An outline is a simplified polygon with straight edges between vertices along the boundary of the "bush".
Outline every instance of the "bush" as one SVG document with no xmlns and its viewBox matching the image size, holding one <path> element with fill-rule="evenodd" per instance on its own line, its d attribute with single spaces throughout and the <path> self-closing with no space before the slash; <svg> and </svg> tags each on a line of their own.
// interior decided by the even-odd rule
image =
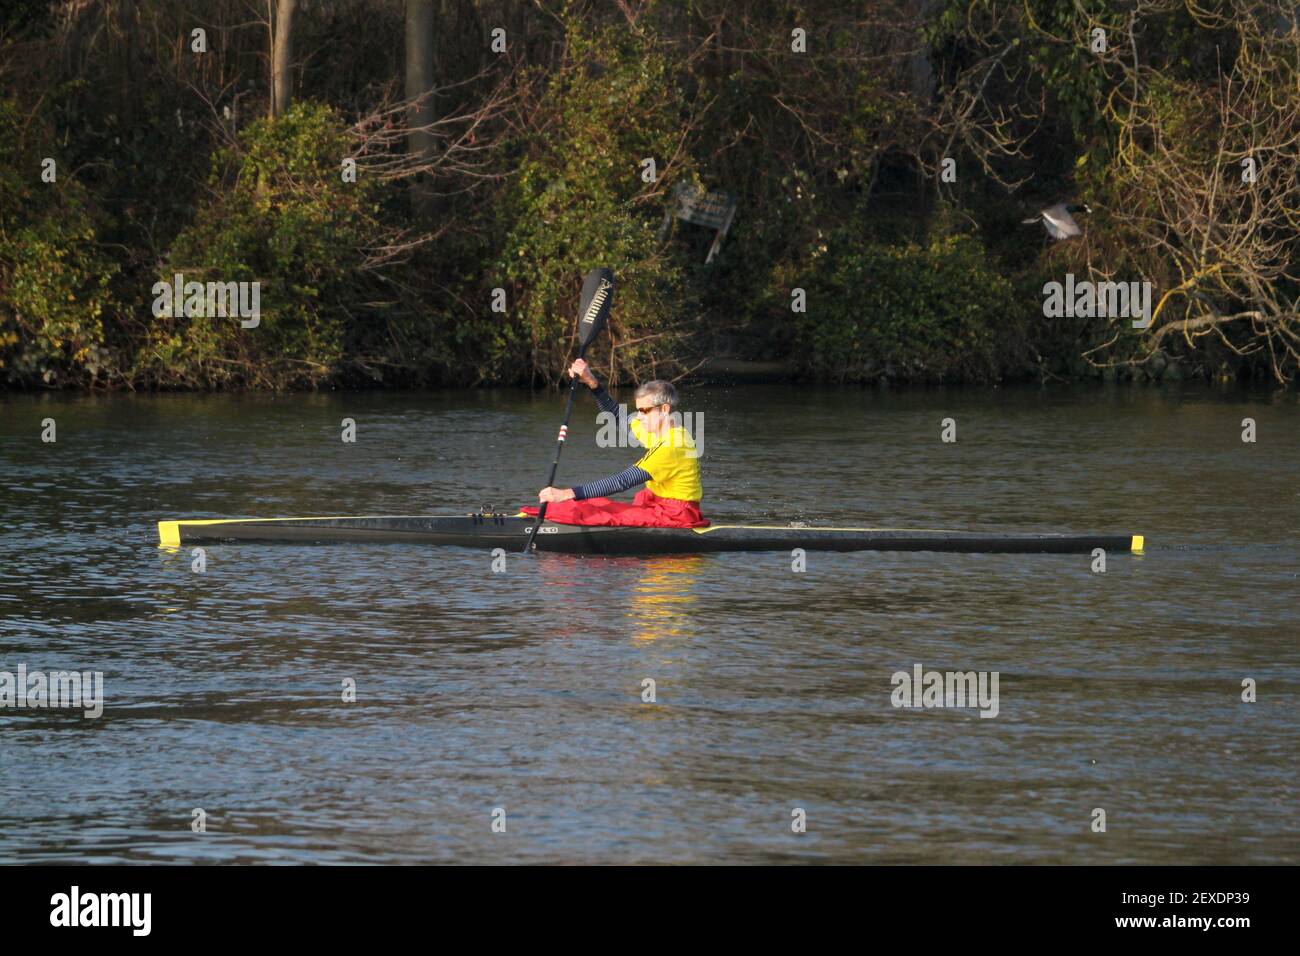
<svg viewBox="0 0 1300 956">
<path fill-rule="evenodd" d="M 61 165 L 54 184 L 40 181 L 41 159 L 60 156 L 49 139 L 36 132 L 23 139 L 23 124 L 13 100 L 0 100 L 0 195 L 6 198 L 0 209 L 0 380 L 19 387 L 73 385 L 84 386 L 107 382 L 116 377 L 113 355 L 107 347 L 102 316 L 110 301 L 106 288 L 114 270 L 110 262 L 100 253 L 84 190 Z M 41 148 L 24 148 L 32 141 L 41 142 Z"/>
<path fill-rule="evenodd" d="M 805 373 L 841 382 L 896 381 L 925 382 L 987 382 L 999 379 L 1007 370 L 998 363 L 999 347 L 1014 338 L 1020 319 L 1009 282 L 990 267 L 978 242 L 968 236 L 951 236 L 920 244 L 889 246 L 856 243 L 851 233 L 840 233 L 826 245 L 825 261 L 813 267 L 823 278 L 808 285 L 807 313 L 793 313 L 797 359 Z"/>
<path fill-rule="evenodd" d="M 564 359 L 571 352 L 578 288 L 584 272 L 602 264 L 614 269 L 618 283 L 609 336 L 597 346 L 591 361 L 616 380 L 627 380 L 635 370 L 650 378 L 679 370 L 683 343 L 681 316 L 695 312 L 695 301 L 687 296 L 682 263 L 677 255 L 657 253 L 661 203 L 638 204 L 643 185 L 638 174 L 641 158 L 653 155 L 660 164 L 677 150 L 678 123 L 683 107 L 666 60 L 651 35 L 633 36 L 615 29 L 588 35 L 574 22 L 571 58 L 550 80 L 539 111 L 551 127 L 544 136 L 526 135 L 518 180 L 501 197 L 496 214 L 507 230 L 497 266 L 512 288 L 510 317 L 491 327 L 484 377 L 511 379 L 525 371 L 545 381 L 560 381 Z"/>
<path fill-rule="evenodd" d="M 215 155 L 211 185 L 215 193 L 176 240 L 159 278 L 169 284 L 177 272 L 187 281 L 260 282 L 260 325 L 246 330 L 235 317 L 156 317 L 147 348 L 143 350 L 135 372 L 152 385 L 213 388 L 249 386 L 279 388 L 316 386 L 340 374 L 350 315 L 363 299 L 369 281 L 356 277 L 369 247 L 383 244 L 386 230 L 377 218 L 377 186 L 363 175 L 353 184 L 341 180 L 341 162 L 352 152 L 342 122 L 329 107 L 299 102 L 279 118 L 258 120 L 242 132 L 239 150 L 225 149 Z"/>
</svg>

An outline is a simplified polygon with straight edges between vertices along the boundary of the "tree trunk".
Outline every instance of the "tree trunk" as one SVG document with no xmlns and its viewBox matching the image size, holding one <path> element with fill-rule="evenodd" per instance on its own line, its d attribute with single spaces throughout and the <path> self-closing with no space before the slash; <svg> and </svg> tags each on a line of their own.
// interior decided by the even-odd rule
<svg viewBox="0 0 1300 956">
<path fill-rule="evenodd" d="M 432 158 L 434 143 L 431 127 L 436 117 L 434 89 L 435 76 L 435 45 L 434 41 L 435 13 L 434 0 L 406 0 L 405 64 L 405 94 L 411 105 L 408 112 L 408 151 L 422 161 Z M 431 186 L 421 173 L 411 184 L 411 200 L 417 209 L 427 211 L 431 205 Z"/>
<path fill-rule="evenodd" d="M 292 96 L 292 81 L 291 76 L 293 19 L 298 0 L 275 0 L 274 23 L 272 39 L 272 116 L 280 116 L 289 106 Z"/>
<path fill-rule="evenodd" d="M 928 47 L 920 36 L 913 39 L 918 45 L 909 62 L 912 94 L 921 107 L 927 110 L 932 106 L 935 90 L 935 74 Z M 920 0 L 915 6 L 915 12 L 921 26 L 930 26 L 934 13 L 932 0 Z"/>
</svg>

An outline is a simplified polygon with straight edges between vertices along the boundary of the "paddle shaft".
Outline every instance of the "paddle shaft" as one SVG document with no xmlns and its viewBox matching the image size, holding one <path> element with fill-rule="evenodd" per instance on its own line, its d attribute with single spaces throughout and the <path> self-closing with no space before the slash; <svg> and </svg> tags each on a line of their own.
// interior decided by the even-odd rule
<svg viewBox="0 0 1300 956">
<path fill-rule="evenodd" d="M 578 359 L 583 359 L 587 348 L 607 322 L 613 299 L 614 287 L 614 274 L 609 268 L 599 267 L 589 271 L 583 283 L 580 299 L 580 318 L 578 324 Z M 572 376 L 572 382 L 557 440 L 556 452 L 550 471 L 546 487 L 552 487 L 554 483 L 579 380 L 579 376 Z M 524 551 L 525 555 L 533 550 L 537 533 L 546 515 L 549 502 L 541 502 L 536 520 L 530 529 Z"/>
<path fill-rule="evenodd" d="M 562 451 L 567 435 L 567 427 L 571 414 L 578 385 L 580 380 L 578 376 L 573 376 L 562 423 L 558 435 L 556 451 L 547 482 L 546 487 L 551 487 L 554 483 Z M 542 502 L 535 522 L 530 530 L 524 551 L 525 555 L 532 551 L 536 534 L 541 524 L 544 520 L 549 502 Z M 580 350 L 578 358 L 582 358 L 584 350 Z"/>
</svg>

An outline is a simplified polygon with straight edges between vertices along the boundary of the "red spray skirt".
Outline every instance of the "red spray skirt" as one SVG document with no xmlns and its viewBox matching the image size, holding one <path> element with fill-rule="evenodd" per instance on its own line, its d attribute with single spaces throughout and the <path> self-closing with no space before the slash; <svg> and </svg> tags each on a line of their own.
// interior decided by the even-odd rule
<svg viewBox="0 0 1300 956">
<path fill-rule="evenodd" d="M 564 524 L 593 526 L 602 525 L 641 527 L 703 527 L 710 524 L 703 516 L 698 502 L 658 497 L 646 488 L 636 494 L 632 503 L 617 502 L 606 498 L 596 498 L 549 503 L 545 520 Z M 539 512 L 538 505 L 520 508 L 523 513 L 534 516 Z"/>
</svg>

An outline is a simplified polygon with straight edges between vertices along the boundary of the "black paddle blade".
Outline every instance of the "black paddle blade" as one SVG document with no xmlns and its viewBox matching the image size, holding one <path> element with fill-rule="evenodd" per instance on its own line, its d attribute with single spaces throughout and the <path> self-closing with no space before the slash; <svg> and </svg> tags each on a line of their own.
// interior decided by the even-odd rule
<svg viewBox="0 0 1300 956">
<path fill-rule="evenodd" d="M 591 270 L 586 277 L 582 288 L 578 331 L 579 339 L 579 355 L 593 341 L 606 324 L 612 304 L 614 291 L 614 275 L 610 269 L 601 267 Z"/>
</svg>

